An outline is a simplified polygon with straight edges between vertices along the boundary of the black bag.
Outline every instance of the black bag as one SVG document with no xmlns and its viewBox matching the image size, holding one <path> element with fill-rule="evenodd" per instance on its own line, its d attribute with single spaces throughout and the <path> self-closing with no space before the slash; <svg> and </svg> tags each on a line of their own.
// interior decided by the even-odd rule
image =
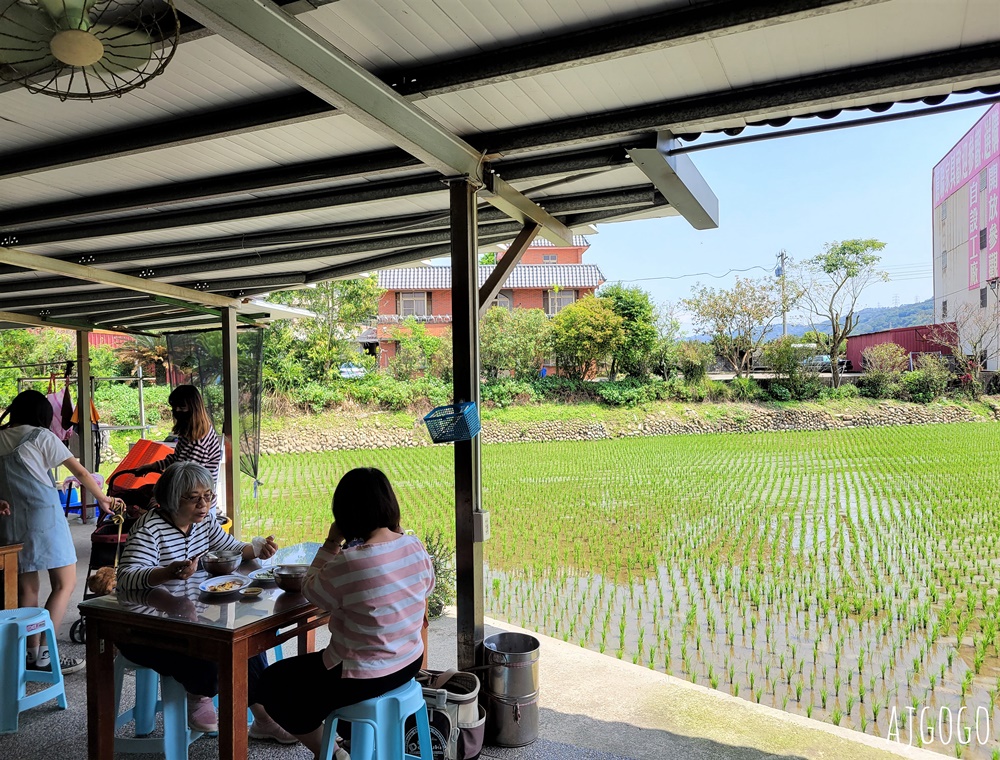
<svg viewBox="0 0 1000 760">
<path fill-rule="evenodd" d="M 486 715 L 485 710 L 478 704 L 479 680 L 475 674 L 453 670 L 444 671 L 421 671 L 416 680 L 421 683 L 429 717 L 433 760 L 474 760 L 479 757 L 483 745 Z M 405 745 L 407 754 L 419 755 L 419 742 L 415 719 L 411 715 L 406 724 Z"/>
</svg>

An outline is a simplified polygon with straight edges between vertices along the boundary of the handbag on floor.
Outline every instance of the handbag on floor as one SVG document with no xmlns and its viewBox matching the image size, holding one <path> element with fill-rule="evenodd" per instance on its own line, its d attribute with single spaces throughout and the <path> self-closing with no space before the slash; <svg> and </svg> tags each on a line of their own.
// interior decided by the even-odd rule
<svg viewBox="0 0 1000 760">
<path fill-rule="evenodd" d="M 432 753 L 435 760 L 474 760 L 479 757 L 484 741 L 486 712 L 478 703 L 480 683 L 476 674 L 451 669 L 446 671 L 421 670 L 416 679 L 421 684 L 430 722 Z M 411 715 L 406 724 L 405 745 L 407 754 L 419 755 L 419 743 L 415 720 Z"/>
</svg>

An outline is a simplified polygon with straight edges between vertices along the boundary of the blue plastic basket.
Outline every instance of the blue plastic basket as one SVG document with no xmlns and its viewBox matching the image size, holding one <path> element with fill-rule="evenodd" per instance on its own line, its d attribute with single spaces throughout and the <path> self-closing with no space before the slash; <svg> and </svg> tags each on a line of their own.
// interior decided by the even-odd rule
<svg viewBox="0 0 1000 760">
<path fill-rule="evenodd" d="M 477 407 L 474 402 L 466 402 L 456 405 L 448 405 L 435 408 L 424 417 L 425 422 L 434 443 L 445 443 L 466 440 L 470 440 L 481 431 L 481 426 Z"/>
</svg>

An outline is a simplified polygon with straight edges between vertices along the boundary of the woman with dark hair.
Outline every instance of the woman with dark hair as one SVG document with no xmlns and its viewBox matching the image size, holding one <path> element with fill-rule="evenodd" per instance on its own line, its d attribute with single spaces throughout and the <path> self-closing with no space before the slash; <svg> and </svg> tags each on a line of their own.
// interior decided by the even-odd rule
<svg viewBox="0 0 1000 760">
<path fill-rule="evenodd" d="M 240 551 L 244 560 L 270 558 L 278 551 L 272 535 L 245 543 L 225 533 L 218 523 L 207 519 L 213 495 L 211 475 L 205 467 L 193 462 L 178 462 L 169 467 L 155 485 L 155 495 L 160 507 L 143 515 L 133 527 L 121 557 L 117 573 L 118 598 L 128 604 L 143 606 L 182 616 L 195 613 L 189 593 L 197 594 L 197 581 L 205 576 L 193 579 L 200 558 L 206 551 Z M 207 660 L 146 645 L 121 643 L 118 647 L 124 656 L 133 662 L 174 678 L 188 691 L 188 724 L 192 729 L 207 732 L 218 731 L 217 715 L 212 699 L 218 692 L 218 668 Z M 248 660 L 248 701 L 255 720 L 249 731 L 250 738 L 274 740 L 287 745 L 297 740 L 275 724 L 261 705 L 258 686 L 259 676 L 267 665 L 266 657 L 259 653 Z M 196 588 L 187 589 L 189 580 Z"/>
<path fill-rule="evenodd" d="M 178 438 L 174 451 L 163 459 L 140 467 L 133 471 L 140 476 L 150 472 L 163 472 L 174 462 L 194 462 L 208 469 L 213 479 L 213 494 L 218 482 L 219 472 L 223 454 L 220 439 L 214 429 L 200 392 L 194 385 L 179 385 L 169 394 L 168 399 L 174 420 L 173 432 Z M 212 519 L 216 518 L 216 500 L 214 494 L 210 510 Z"/>
<path fill-rule="evenodd" d="M 303 587 L 303 594 L 319 607 L 330 612 L 330 643 L 323 652 L 304 654 L 275 663 L 266 670 L 261 683 L 265 706 L 273 718 L 286 730 L 297 737 L 318 759 L 324 719 L 334 709 L 379 696 L 406 683 L 419 672 L 424 650 L 422 635 L 426 600 L 435 585 L 431 560 L 419 539 L 400 530 L 400 507 L 387 477 L 375 468 L 359 468 L 345 474 L 333 494 L 333 520 L 326 540 L 313 561 Z"/>
<path fill-rule="evenodd" d="M 95 498 L 102 511 L 111 513 L 112 499 L 103 494 L 91 475 L 49 428 L 53 415 L 52 406 L 43 394 L 31 389 L 19 394 L 0 418 L 0 503 L 9 502 L 8 506 L 0 510 L 0 544 L 24 544 L 18 556 L 18 600 L 21 607 L 37 607 L 39 601 L 40 571 L 47 571 L 52 590 L 45 604 L 55 629 L 59 629 L 76 583 L 76 552 L 51 470 L 58 465 L 65 466 Z M 27 668 L 39 670 L 52 670 L 48 646 L 37 635 L 27 638 Z M 82 660 L 61 656 L 59 666 L 64 674 L 74 672 L 85 666 Z"/>
</svg>

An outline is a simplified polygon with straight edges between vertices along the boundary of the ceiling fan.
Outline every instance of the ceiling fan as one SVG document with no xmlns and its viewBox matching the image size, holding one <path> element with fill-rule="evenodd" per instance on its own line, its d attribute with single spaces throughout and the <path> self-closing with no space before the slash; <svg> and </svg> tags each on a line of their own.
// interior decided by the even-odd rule
<svg viewBox="0 0 1000 760">
<path fill-rule="evenodd" d="M 32 92 L 67 99 L 93 100 L 120 95 L 145 84 L 163 71 L 173 55 L 179 38 L 180 22 L 172 0 L 0 0 L 0 79 L 20 84 Z"/>
</svg>

